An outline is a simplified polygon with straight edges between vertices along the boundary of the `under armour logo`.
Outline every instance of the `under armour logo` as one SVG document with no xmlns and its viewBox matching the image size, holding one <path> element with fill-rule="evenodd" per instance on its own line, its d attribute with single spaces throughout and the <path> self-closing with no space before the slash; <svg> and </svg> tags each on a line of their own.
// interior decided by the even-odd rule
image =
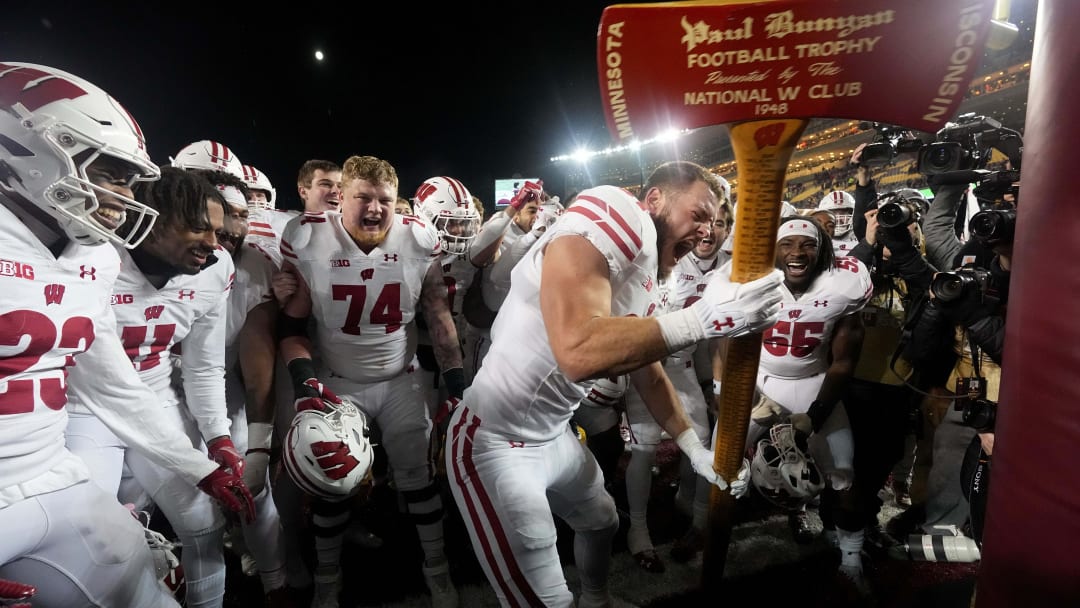
<svg viewBox="0 0 1080 608">
<path fill-rule="evenodd" d="M 46 305 L 53 304 L 61 304 L 66 289 L 64 285 L 60 284 L 49 284 L 44 287 L 44 296 Z"/>
<path fill-rule="evenodd" d="M 152 320 L 159 319 L 164 309 L 164 305 L 154 305 L 146 308 L 144 311 L 145 320 L 148 322 Z"/>
<path fill-rule="evenodd" d="M 394 262 L 398 261 L 398 254 L 384 254 L 384 261 L 394 261 Z"/>
<path fill-rule="evenodd" d="M 733 318 L 727 316 L 724 323 L 722 323 L 718 320 L 713 320 L 713 324 L 714 330 L 718 331 L 722 331 L 726 327 L 734 328 L 735 324 Z"/>
<path fill-rule="evenodd" d="M 821 307 L 827 307 L 828 303 L 827 299 L 821 301 L 815 300 L 813 304 L 814 308 Z"/>
<path fill-rule="evenodd" d="M 525 447 L 525 443 L 522 441 L 510 441 L 508 442 L 511 448 L 521 448 Z"/>
<path fill-rule="evenodd" d="M 186 290 L 182 289 L 178 291 L 178 299 L 189 299 L 193 300 L 195 296 L 195 290 Z"/>
<path fill-rule="evenodd" d="M 348 445 L 340 441 L 333 442 L 312 442 L 311 447 L 312 452 L 324 473 L 329 479 L 339 480 L 347 476 L 353 469 L 359 465 L 359 461 L 352 455 Z"/>
<path fill-rule="evenodd" d="M 80 265 L 80 278 L 86 278 L 88 275 L 92 280 L 96 280 L 96 268 L 91 266 L 88 270 L 85 265 Z"/>
</svg>

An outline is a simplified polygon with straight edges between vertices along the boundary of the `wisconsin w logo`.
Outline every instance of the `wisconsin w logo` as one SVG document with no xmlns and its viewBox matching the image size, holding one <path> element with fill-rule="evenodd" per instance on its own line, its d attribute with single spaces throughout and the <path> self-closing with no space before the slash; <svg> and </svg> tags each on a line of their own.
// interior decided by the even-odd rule
<svg viewBox="0 0 1080 608">
<path fill-rule="evenodd" d="M 0 63 L 0 106 L 13 106 L 20 103 L 28 112 L 34 112 L 43 106 L 61 99 L 74 99 L 87 94 L 84 89 L 72 82 L 61 77 L 37 69 Z"/>
<path fill-rule="evenodd" d="M 311 443 L 311 450 L 322 470 L 329 479 L 338 480 L 348 475 L 355 467 L 359 465 L 359 461 L 352 455 L 348 446 L 340 441 L 325 441 Z"/>
</svg>

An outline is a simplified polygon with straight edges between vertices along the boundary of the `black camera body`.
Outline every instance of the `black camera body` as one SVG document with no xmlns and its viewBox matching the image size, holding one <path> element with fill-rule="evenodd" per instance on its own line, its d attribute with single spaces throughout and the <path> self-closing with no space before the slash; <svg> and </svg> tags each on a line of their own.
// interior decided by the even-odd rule
<svg viewBox="0 0 1080 608">
<path fill-rule="evenodd" d="M 877 133 L 875 141 L 864 146 L 860 156 L 860 164 L 867 166 L 882 166 L 888 164 L 898 155 L 902 153 L 914 153 L 921 149 L 924 144 L 922 140 L 918 138 L 908 129 L 887 124 L 874 122 L 861 122 L 859 127 L 864 130 L 874 129 Z"/>
<path fill-rule="evenodd" d="M 969 113 L 958 116 L 956 122 L 949 123 L 936 133 L 937 141 L 923 146 L 918 153 L 917 167 L 919 172 L 928 176 L 951 172 L 984 168 L 991 157 L 992 149 L 998 149 L 1008 157 L 1013 169 L 1019 171 L 1023 144 L 1018 132 L 1004 127 L 999 121 L 989 117 Z"/>
<path fill-rule="evenodd" d="M 985 298 L 990 284 L 990 271 L 978 268 L 962 268 L 952 272 L 943 272 L 936 275 L 931 282 L 931 289 L 936 299 L 948 303 L 958 300 L 973 290 L 978 292 L 980 298 Z"/>
<path fill-rule="evenodd" d="M 997 409 L 998 405 L 994 402 L 983 398 L 978 399 L 969 399 L 961 405 L 961 416 L 963 424 L 973 428 L 980 433 L 986 433 L 993 432 L 996 420 Z"/>
</svg>

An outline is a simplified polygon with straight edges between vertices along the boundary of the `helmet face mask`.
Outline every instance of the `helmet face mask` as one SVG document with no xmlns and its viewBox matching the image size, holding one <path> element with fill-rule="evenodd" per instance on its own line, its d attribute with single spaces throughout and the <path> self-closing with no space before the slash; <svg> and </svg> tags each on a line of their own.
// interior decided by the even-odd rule
<svg viewBox="0 0 1080 608">
<path fill-rule="evenodd" d="M 777 424 L 770 428 L 769 436 L 758 441 L 751 462 L 751 480 L 753 485 L 765 499 L 779 507 L 791 510 L 796 509 L 806 504 L 824 489 L 824 480 L 812 457 L 806 452 L 805 441 L 801 446 L 792 424 Z"/>
<path fill-rule="evenodd" d="M 47 66 L 16 63 L 0 63 L 0 92 L 5 100 L 0 107 L 0 191 L 14 200 L 39 207 L 53 217 L 68 238 L 83 245 L 97 245 L 110 242 L 130 248 L 137 246 L 149 233 L 158 214 L 152 209 L 123 194 L 93 183 L 89 169 L 96 163 L 123 166 L 128 189 L 137 181 L 154 181 L 160 177 L 160 169 L 149 159 L 141 129 L 128 112 L 103 90 L 78 77 Z M 123 213 L 116 226 L 127 220 L 133 228 L 124 236 L 116 235 L 114 227 L 102 223 L 96 214 L 104 197 L 116 201 L 110 208 Z M 32 83 L 35 94 L 24 92 Z"/>
<path fill-rule="evenodd" d="M 819 203 L 817 210 L 831 211 L 835 220 L 834 238 L 844 238 L 853 228 L 853 218 L 855 203 L 853 196 L 847 192 L 836 190 L 826 194 Z"/>
<path fill-rule="evenodd" d="M 261 191 L 265 194 L 266 200 L 251 200 L 248 205 L 250 211 L 267 210 L 271 210 L 276 209 L 276 191 L 266 175 L 251 165 L 242 165 L 243 181 L 248 185 L 250 192 Z"/>
<path fill-rule="evenodd" d="M 423 182 L 417 190 L 414 200 L 414 207 L 417 214 L 431 222 L 438 232 L 445 252 L 457 255 L 464 255 L 467 251 L 470 243 L 479 231 L 481 216 L 473 204 L 471 194 L 460 181 L 449 177 L 433 177 Z"/>
<path fill-rule="evenodd" d="M 365 414 L 355 405 L 345 398 L 340 406 L 324 401 L 325 410 L 305 410 L 297 413 L 286 435 L 283 448 L 283 460 L 288 474 L 305 493 L 333 502 L 346 500 L 356 495 L 370 478 L 374 455 Z"/>
</svg>

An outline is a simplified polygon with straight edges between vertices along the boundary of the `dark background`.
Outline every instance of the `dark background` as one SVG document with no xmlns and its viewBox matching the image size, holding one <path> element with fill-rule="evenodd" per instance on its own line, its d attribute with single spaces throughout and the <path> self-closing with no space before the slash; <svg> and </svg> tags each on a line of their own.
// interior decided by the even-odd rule
<svg viewBox="0 0 1080 608">
<path fill-rule="evenodd" d="M 161 165 L 189 142 L 210 138 L 228 145 L 241 160 L 268 174 L 279 193 L 279 207 L 298 207 L 294 185 L 297 168 L 310 157 L 342 162 L 351 154 L 370 154 L 390 160 L 400 172 L 400 194 L 410 197 L 423 179 L 442 174 L 457 177 L 490 206 L 495 178 L 540 175 L 557 195 L 561 184 L 550 158 L 581 146 L 604 147 L 612 142 L 604 126 L 595 60 L 596 33 L 603 8 L 615 2 L 521 2 L 494 4 L 415 2 L 284 3 L 283 11 L 248 2 L 47 2 L 8 3 L 0 15 L 0 60 L 39 63 L 69 71 L 102 87 L 128 108 L 144 129 L 152 158 Z M 313 59 L 316 48 L 326 53 L 323 63 Z"/>
</svg>

